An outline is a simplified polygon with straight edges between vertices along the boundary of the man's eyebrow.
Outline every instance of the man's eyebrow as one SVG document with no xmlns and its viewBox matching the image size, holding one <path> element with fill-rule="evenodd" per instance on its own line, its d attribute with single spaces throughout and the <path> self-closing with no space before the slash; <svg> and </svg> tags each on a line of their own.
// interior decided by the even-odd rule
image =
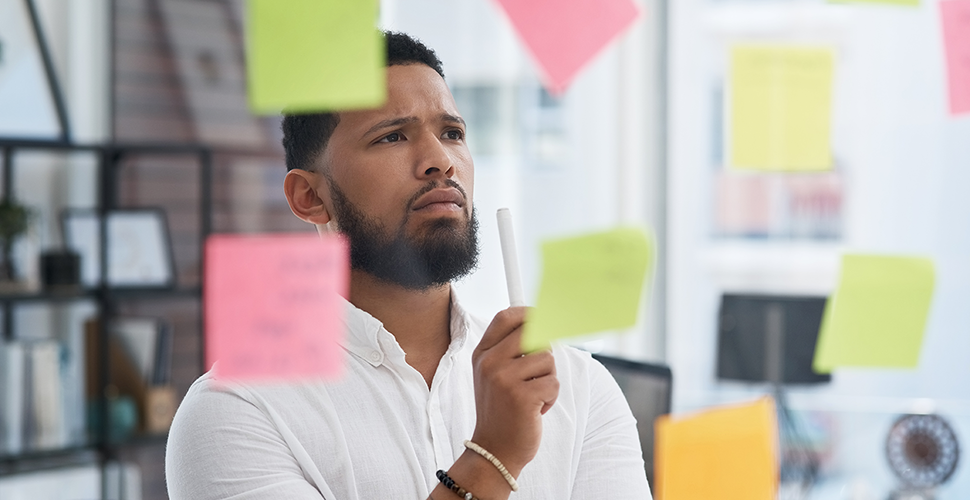
<svg viewBox="0 0 970 500">
<path fill-rule="evenodd" d="M 460 124 L 464 127 L 466 125 L 465 121 L 459 116 L 452 115 L 445 113 L 439 116 L 441 120 L 448 122 L 452 122 Z"/>
<path fill-rule="evenodd" d="M 365 136 L 381 129 L 396 127 L 407 124 L 417 122 L 418 118 L 414 116 L 410 116 L 406 117 L 394 118 L 382 121 L 377 123 L 365 132 Z"/>
<path fill-rule="evenodd" d="M 365 136 L 369 135 L 381 129 L 398 127 L 407 124 L 418 122 L 420 120 L 415 116 L 408 116 L 406 117 L 393 118 L 381 121 L 374 125 L 363 134 Z M 460 124 L 460 125 L 465 126 L 466 124 L 464 120 L 459 116 L 443 113 L 439 117 L 442 121 Z"/>
</svg>

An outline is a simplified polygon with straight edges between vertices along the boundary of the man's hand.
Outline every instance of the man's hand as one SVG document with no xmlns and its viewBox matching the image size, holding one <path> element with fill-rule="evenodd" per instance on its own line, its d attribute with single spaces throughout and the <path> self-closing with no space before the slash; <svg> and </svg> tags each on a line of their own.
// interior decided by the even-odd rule
<svg viewBox="0 0 970 500">
<path fill-rule="evenodd" d="M 488 327 L 472 356 L 477 414 L 477 424 L 472 440 L 496 456 L 506 467 L 513 476 L 517 477 L 524 466 L 534 458 L 539 448 L 542 430 L 542 416 L 552 407 L 558 396 L 559 386 L 552 352 L 547 350 L 524 354 L 521 349 L 521 340 L 527 307 L 514 307 L 499 312 Z"/>
</svg>

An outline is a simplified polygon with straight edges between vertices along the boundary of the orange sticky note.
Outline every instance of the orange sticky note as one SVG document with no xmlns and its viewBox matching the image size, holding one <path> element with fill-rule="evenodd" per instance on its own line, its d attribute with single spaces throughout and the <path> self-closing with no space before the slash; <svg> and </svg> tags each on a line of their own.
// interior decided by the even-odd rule
<svg viewBox="0 0 970 500">
<path fill-rule="evenodd" d="M 562 93 L 580 70 L 638 17 L 639 11 L 633 0 L 497 0 L 498 4 L 502 7 L 543 73 L 546 87 L 550 93 L 557 95 Z"/>
<path fill-rule="evenodd" d="M 778 434 L 774 400 L 766 397 L 749 404 L 716 408 L 681 418 L 662 416 L 655 423 L 655 484 L 658 500 L 696 500 L 707 499 L 730 500 L 772 500 L 776 498 L 778 483 Z"/>
<path fill-rule="evenodd" d="M 942 27 L 948 72 L 950 113 L 955 114 L 970 113 L 970 0 L 944 0 L 939 3 L 941 11 Z"/>
<path fill-rule="evenodd" d="M 204 295 L 207 366 L 214 365 L 214 374 L 218 379 L 263 382 L 313 378 L 333 378 L 340 375 L 342 354 L 337 342 L 344 337 L 344 303 L 340 296 L 347 294 L 349 279 L 349 261 L 347 245 L 343 239 L 336 236 L 321 238 L 313 233 L 255 236 L 233 235 L 214 235 L 207 240 L 205 248 L 205 286 Z"/>
</svg>

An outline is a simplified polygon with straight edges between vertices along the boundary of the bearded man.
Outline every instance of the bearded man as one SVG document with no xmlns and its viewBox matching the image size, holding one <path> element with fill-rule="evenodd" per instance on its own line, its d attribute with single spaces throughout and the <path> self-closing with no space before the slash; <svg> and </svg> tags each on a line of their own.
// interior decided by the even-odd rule
<svg viewBox="0 0 970 500">
<path fill-rule="evenodd" d="M 487 326 L 461 308 L 450 283 L 474 270 L 478 253 L 476 215 L 473 208 L 474 168 L 466 141 L 466 127 L 445 81 L 441 64 L 434 52 L 407 35 L 387 32 L 387 101 L 380 109 L 285 116 L 283 126 L 287 166 L 284 190 L 293 214 L 325 231 L 342 233 L 351 243 L 351 281 L 346 307 L 345 373 L 341 380 L 256 386 L 215 384 L 207 373 L 193 385 L 178 411 L 170 433 L 166 459 L 167 482 L 171 499 L 325 499 L 329 500 L 400 499 L 650 499 L 635 421 L 623 395 L 605 368 L 586 353 L 564 346 L 525 354 L 520 347 L 526 308 L 500 310 Z"/>
</svg>

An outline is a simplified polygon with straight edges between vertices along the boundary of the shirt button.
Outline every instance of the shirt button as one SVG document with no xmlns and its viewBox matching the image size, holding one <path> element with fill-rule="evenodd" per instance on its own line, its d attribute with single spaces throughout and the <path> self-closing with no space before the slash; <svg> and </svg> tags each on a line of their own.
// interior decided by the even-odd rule
<svg viewBox="0 0 970 500">
<path fill-rule="evenodd" d="M 377 351 L 373 351 L 369 354 L 369 358 L 371 361 L 376 363 L 381 361 L 382 357 L 381 353 Z"/>
</svg>

